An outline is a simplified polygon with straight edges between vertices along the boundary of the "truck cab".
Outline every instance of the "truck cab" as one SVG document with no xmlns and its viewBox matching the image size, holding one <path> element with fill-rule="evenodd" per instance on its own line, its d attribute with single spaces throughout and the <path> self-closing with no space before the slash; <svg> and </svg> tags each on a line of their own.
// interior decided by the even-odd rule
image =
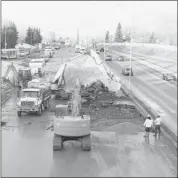
<svg viewBox="0 0 178 178">
<path fill-rule="evenodd" d="M 42 94 L 41 89 L 33 88 L 26 88 L 21 91 L 21 93 L 20 97 L 17 102 L 17 112 L 18 116 L 21 116 L 21 113 L 24 112 L 39 112 L 37 113 L 41 114 L 41 110 L 42 110 L 41 106 L 42 100 Z"/>
<path fill-rule="evenodd" d="M 18 116 L 21 116 L 21 113 L 24 112 L 37 112 L 39 116 L 41 114 L 43 108 L 46 109 L 49 107 L 49 100 L 51 96 L 50 84 L 49 83 L 45 83 L 45 81 L 38 81 L 38 79 L 33 79 L 33 80 L 28 82 L 28 88 L 22 90 L 20 96 L 17 101 L 17 112 Z"/>
</svg>

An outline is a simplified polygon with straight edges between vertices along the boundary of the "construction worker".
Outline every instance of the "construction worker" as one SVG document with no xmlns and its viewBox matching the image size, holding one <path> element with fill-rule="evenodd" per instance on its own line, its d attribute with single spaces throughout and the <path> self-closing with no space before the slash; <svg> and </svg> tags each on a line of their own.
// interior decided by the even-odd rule
<svg viewBox="0 0 178 178">
<path fill-rule="evenodd" d="M 145 129 L 145 133 L 144 137 L 149 137 L 149 134 L 153 125 L 153 121 L 150 116 L 151 115 L 148 115 L 144 123 Z"/>
<path fill-rule="evenodd" d="M 160 116 L 158 115 L 154 121 L 155 129 L 155 135 L 154 136 L 158 135 L 157 134 L 158 132 L 160 136 L 160 130 L 161 120 L 162 120 Z"/>
</svg>

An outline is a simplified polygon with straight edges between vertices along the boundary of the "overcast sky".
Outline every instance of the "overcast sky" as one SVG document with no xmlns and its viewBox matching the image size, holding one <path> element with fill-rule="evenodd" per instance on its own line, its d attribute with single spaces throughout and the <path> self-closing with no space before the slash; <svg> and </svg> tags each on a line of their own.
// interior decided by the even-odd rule
<svg viewBox="0 0 178 178">
<path fill-rule="evenodd" d="M 20 1 L 2 1 L 2 18 L 5 23 L 9 20 L 14 21 L 20 33 L 24 33 L 28 26 L 32 26 L 39 27 L 44 35 L 47 37 L 50 35 L 50 31 L 54 31 L 57 36 L 63 35 L 76 37 L 77 29 L 80 28 L 80 35 L 87 36 L 104 36 L 105 31 L 108 30 L 113 34 L 119 21 L 123 25 L 121 26 L 129 28 L 134 27 L 135 30 L 156 31 L 154 32 L 160 31 L 163 33 L 169 33 L 177 31 L 177 1 L 161 1 L 155 2 L 151 1 L 125 2 L 109 1 L 97 2 L 87 1 L 89 2 L 76 1 L 72 2 L 68 1 L 28 1 L 24 2 Z"/>
</svg>

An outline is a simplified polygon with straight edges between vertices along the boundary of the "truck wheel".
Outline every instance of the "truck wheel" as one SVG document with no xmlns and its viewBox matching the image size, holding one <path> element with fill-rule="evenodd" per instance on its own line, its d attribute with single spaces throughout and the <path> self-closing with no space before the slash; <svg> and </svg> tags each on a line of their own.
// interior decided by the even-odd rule
<svg viewBox="0 0 178 178">
<path fill-rule="evenodd" d="M 21 111 L 17 111 L 17 115 L 20 116 L 21 116 Z"/>
<path fill-rule="evenodd" d="M 46 100 L 45 105 L 45 109 L 48 109 L 49 107 L 49 100 L 50 99 Z"/>
<path fill-rule="evenodd" d="M 90 151 L 91 149 L 91 138 L 90 134 L 88 135 L 83 137 L 82 140 L 82 144 L 81 145 L 83 150 L 86 151 Z"/>
<path fill-rule="evenodd" d="M 51 108 L 50 107 L 50 103 L 48 98 L 47 103 L 47 109 Z"/>
<path fill-rule="evenodd" d="M 38 111 L 38 115 L 41 116 L 42 110 L 41 104 Z"/>
<path fill-rule="evenodd" d="M 63 148 L 63 141 L 61 136 L 54 134 L 53 143 L 53 151 L 60 150 L 64 149 Z"/>
</svg>

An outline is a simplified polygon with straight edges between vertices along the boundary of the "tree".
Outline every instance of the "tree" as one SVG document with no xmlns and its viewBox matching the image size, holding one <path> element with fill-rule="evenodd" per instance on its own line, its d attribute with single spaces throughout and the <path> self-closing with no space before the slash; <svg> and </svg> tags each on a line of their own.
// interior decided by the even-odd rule
<svg viewBox="0 0 178 178">
<path fill-rule="evenodd" d="M 156 39 L 154 35 L 154 33 L 153 31 L 149 38 L 149 43 L 156 43 Z"/>
<path fill-rule="evenodd" d="M 25 39 L 25 43 L 32 45 L 33 45 L 33 29 L 30 27 L 28 27 Z"/>
<path fill-rule="evenodd" d="M 131 41 L 131 33 L 129 32 L 130 33 L 127 32 L 125 36 L 124 41 L 129 42 Z"/>
<path fill-rule="evenodd" d="M 25 39 L 25 41 L 27 44 L 34 45 L 40 43 L 41 43 L 42 39 L 41 32 L 40 34 L 40 29 L 36 28 L 35 28 L 28 27 Z"/>
<path fill-rule="evenodd" d="M 105 37 L 105 42 L 108 43 L 109 43 L 110 38 L 109 31 L 107 31 Z"/>
<path fill-rule="evenodd" d="M 116 29 L 115 38 L 115 42 L 123 42 L 123 38 L 121 28 L 122 30 L 121 24 L 119 23 Z"/>
<path fill-rule="evenodd" d="M 18 32 L 16 26 L 14 22 L 12 22 L 8 25 L 10 26 L 3 26 L 3 28 L 1 30 L 1 48 L 5 48 L 5 40 L 7 45 L 6 47 L 7 49 L 11 48 L 15 48 L 16 45 L 18 41 Z M 5 39 L 6 37 L 6 41 Z"/>
</svg>

